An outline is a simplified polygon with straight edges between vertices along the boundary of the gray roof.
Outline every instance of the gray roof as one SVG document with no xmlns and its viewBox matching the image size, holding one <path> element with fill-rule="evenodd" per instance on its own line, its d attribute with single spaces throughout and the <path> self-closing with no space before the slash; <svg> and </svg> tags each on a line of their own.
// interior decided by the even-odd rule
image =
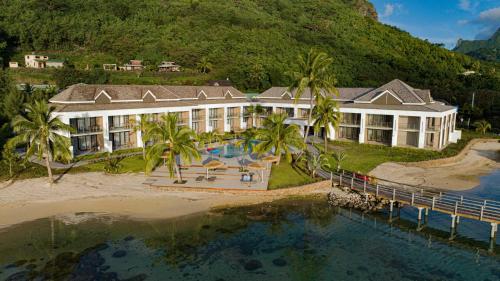
<svg viewBox="0 0 500 281">
<path fill-rule="evenodd" d="M 378 88 L 372 90 L 357 98 L 356 97 L 356 101 L 365 102 L 369 102 L 371 101 L 380 94 L 386 91 L 388 91 L 392 94 L 400 99 L 404 103 L 414 104 L 425 103 L 425 102 L 420 96 L 421 93 L 423 96 L 422 90 L 415 89 L 410 86 L 399 79 L 395 79 L 383 85 Z"/>
<path fill-rule="evenodd" d="M 150 92 L 156 99 L 165 100 L 192 100 L 197 98 L 204 93 L 207 99 L 225 99 L 227 91 L 231 94 L 232 98 L 246 98 L 246 96 L 238 90 L 232 87 L 204 86 L 181 86 L 159 85 L 97 85 L 77 84 L 69 87 L 49 100 L 53 103 L 75 103 L 82 102 L 82 103 L 94 101 L 103 91 L 115 102 L 137 101 L 142 100 L 146 93 Z"/>
<path fill-rule="evenodd" d="M 365 93 L 373 89 L 374 88 L 337 88 L 338 91 L 338 95 L 321 90 L 322 95 L 327 95 L 337 100 L 353 100 Z M 288 87 L 273 87 L 263 92 L 257 98 L 281 98 L 285 94 L 290 94 Z M 311 94 L 309 88 L 306 88 L 300 98 L 300 99 L 304 99 L 309 100 Z M 291 93 L 291 98 L 295 98 L 297 90 L 295 88 Z"/>
</svg>

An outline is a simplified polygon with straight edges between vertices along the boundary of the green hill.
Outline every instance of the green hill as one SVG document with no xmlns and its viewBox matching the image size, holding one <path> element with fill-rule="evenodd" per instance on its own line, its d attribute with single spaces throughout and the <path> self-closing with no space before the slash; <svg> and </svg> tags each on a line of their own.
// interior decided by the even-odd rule
<svg viewBox="0 0 500 281">
<path fill-rule="evenodd" d="M 5 65 L 10 60 L 23 61 L 22 56 L 27 52 L 35 51 L 47 54 L 54 58 L 65 58 L 78 69 L 98 67 L 103 63 L 124 63 L 131 59 L 141 59 L 149 66 L 164 60 L 172 60 L 183 66 L 185 72 L 174 75 L 161 75 L 148 71 L 138 74 L 113 73 L 105 79 L 109 83 L 200 84 L 212 79 L 230 78 L 239 89 L 258 92 L 273 85 L 288 85 L 287 72 L 294 67 L 297 56 L 313 47 L 325 51 L 335 59 L 334 68 L 340 86 L 378 86 L 395 78 L 406 81 L 413 86 L 431 89 L 435 98 L 461 105 L 470 102 L 470 94 L 475 90 L 477 99 L 476 107 L 483 108 L 478 117 L 494 115 L 500 110 L 500 84 L 498 64 L 484 62 L 480 63 L 468 56 L 447 50 L 439 46 L 413 37 L 408 33 L 377 21 L 377 15 L 372 4 L 364 0 L 145 0 L 120 0 L 112 1 L 90 0 L 1 0 L 0 19 L 0 41 L 7 41 L 3 53 Z M 55 79 L 56 73 L 17 70 L 11 72 L 16 80 L 21 81 L 34 77 L 41 81 Z M 210 74 L 197 73 L 197 65 L 204 57 L 213 65 Z M 481 72 L 481 77 L 465 77 L 459 74 L 471 69 Z"/>
<path fill-rule="evenodd" d="M 463 53 L 482 60 L 493 61 L 500 62 L 500 27 L 489 39 L 485 40 L 459 40 L 454 50 L 455 51 Z"/>
</svg>

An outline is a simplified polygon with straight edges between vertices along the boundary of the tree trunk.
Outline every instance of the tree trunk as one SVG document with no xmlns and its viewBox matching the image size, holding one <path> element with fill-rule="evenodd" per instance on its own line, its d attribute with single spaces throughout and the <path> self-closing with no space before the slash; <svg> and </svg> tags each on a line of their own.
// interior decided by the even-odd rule
<svg viewBox="0 0 500 281">
<path fill-rule="evenodd" d="M 180 171 L 180 169 L 176 161 L 176 159 L 174 163 L 174 168 L 176 172 L 178 184 L 181 184 L 182 182 L 182 177 Z"/>
<path fill-rule="evenodd" d="M 311 126 L 310 126 L 312 121 L 312 117 L 313 103 L 313 92 L 311 88 L 310 108 L 308 114 L 308 126 L 306 127 L 306 131 L 304 137 L 304 143 L 306 143 L 308 135 L 309 135 L 309 131 Z"/>
<path fill-rule="evenodd" d="M 45 160 L 47 168 L 49 184 L 52 185 L 53 183 L 53 177 L 50 164 L 49 155 L 47 154 L 45 158 Z"/>
<path fill-rule="evenodd" d="M 324 134 L 324 152 L 326 155 L 327 151 L 327 146 L 328 142 L 327 137 L 327 131 L 325 127 Z"/>
</svg>

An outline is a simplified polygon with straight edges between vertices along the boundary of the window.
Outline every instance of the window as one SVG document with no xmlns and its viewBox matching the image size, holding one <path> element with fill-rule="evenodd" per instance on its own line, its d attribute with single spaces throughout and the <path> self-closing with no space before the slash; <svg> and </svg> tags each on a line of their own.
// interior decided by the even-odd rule
<svg viewBox="0 0 500 281">
<path fill-rule="evenodd" d="M 74 138 L 73 145 L 77 150 L 78 152 L 82 152 L 98 150 L 97 137 L 96 135 L 90 135 L 86 136 L 81 136 Z"/>
<path fill-rule="evenodd" d="M 113 144 L 113 149 L 117 149 L 125 147 L 127 147 L 129 143 L 130 139 L 129 133 L 127 132 L 121 132 L 117 133 L 111 133 L 111 137 Z"/>
<path fill-rule="evenodd" d="M 341 138 L 354 140 L 358 140 L 359 138 L 359 128 L 347 127 L 339 127 L 339 132 L 338 137 Z"/>
<path fill-rule="evenodd" d="M 199 130 L 199 126 L 200 127 L 198 122 L 193 122 L 192 125 L 192 129 L 196 132 L 200 131 Z"/>
<path fill-rule="evenodd" d="M 388 130 L 382 130 L 372 129 L 368 129 L 368 141 L 371 141 L 383 143 L 391 143 L 392 139 L 392 131 Z"/>
<path fill-rule="evenodd" d="M 209 124 L 212 129 L 217 129 L 218 127 L 218 121 L 216 120 L 211 120 L 210 119 Z"/>
</svg>

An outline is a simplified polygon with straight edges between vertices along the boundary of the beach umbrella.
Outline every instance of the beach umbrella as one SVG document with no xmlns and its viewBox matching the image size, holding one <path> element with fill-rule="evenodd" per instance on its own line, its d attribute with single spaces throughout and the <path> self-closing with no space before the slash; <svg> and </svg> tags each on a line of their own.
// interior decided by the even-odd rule
<svg viewBox="0 0 500 281">
<path fill-rule="evenodd" d="M 256 170 L 260 170 L 261 172 L 261 182 L 264 182 L 264 174 L 263 174 L 266 167 L 264 167 L 261 163 L 253 162 L 249 164 L 246 166 L 250 169 Z"/>
<path fill-rule="evenodd" d="M 262 160 L 267 163 L 277 163 L 279 161 L 280 157 L 278 156 L 272 155 L 268 155 L 270 156 L 263 157 Z M 266 163 L 266 168 L 269 168 L 267 164 Z"/>
<path fill-rule="evenodd" d="M 224 163 L 220 161 L 216 160 L 211 160 L 211 161 L 204 165 L 203 166 L 205 169 L 206 167 L 206 176 L 208 180 L 208 174 L 210 169 L 215 169 L 220 168 L 224 166 Z"/>
</svg>

